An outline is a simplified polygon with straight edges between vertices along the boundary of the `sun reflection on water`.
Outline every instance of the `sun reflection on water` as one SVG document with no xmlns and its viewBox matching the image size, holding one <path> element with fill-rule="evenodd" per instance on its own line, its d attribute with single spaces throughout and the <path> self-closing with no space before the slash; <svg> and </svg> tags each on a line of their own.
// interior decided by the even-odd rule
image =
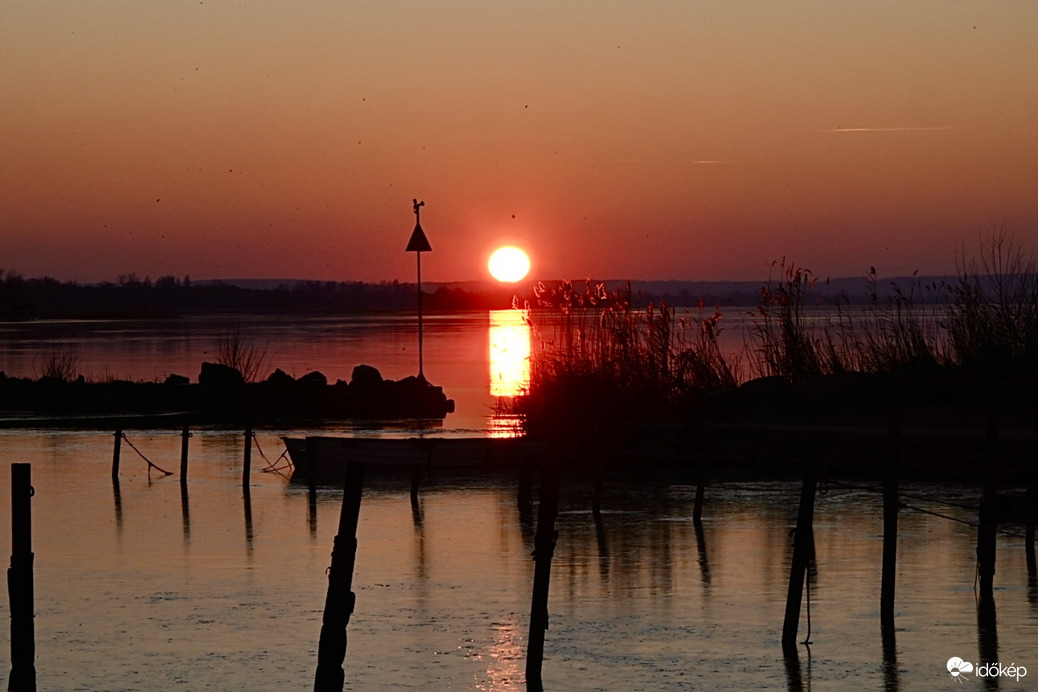
<svg viewBox="0 0 1038 692">
<path fill-rule="evenodd" d="M 519 395 L 529 387 L 531 342 L 530 326 L 526 320 L 524 311 L 517 309 L 493 310 L 489 312 L 489 342 L 490 392 L 492 396 L 503 397 L 513 397 Z"/>
</svg>

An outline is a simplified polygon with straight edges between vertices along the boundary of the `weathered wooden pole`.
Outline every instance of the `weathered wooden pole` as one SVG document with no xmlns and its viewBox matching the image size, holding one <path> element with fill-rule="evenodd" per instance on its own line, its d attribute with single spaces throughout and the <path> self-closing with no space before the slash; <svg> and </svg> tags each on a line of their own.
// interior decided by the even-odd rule
<svg viewBox="0 0 1038 692">
<path fill-rule="evenodd" d="M 34 493 L 31 483 L 31 465 L 26 463 L 13 463 L 12 467 L 12 548 L 11 563 L 8 573 L 11 625 L 11 650 L 12 666 L 9 679 L 8 690 L 18 692 L 36 690 L 34 615 L 33 555 L 31 536 L 31 498 Z"/>
<path fill-rule="evenodd" d="M 123 435 L 122 429 L 116 429 L 114 435 L 114 443 L 112 467 L 111 473 L 113 480 L 118 480 L 120 462 L 121 446 L 121 442 Z"/>
<path fill-rule="evenodd" d="M 182 486 L 186 486 L 188 473 L 188 462 L 189 440 L 192 435 L 189 430 L 189 426 L 185 424 L 182 429 L 181 438 L 182 436 L 180 475 L 180 482 Z"/>
<path fill-rule="evenodd" d="M 998 461 L 996 446 L 997 438 L 997 419 L 993 411 L 988 417 L 986 435 L 986 456 L 982 498 L 979 513 L 977 548 L 978 569 L 981 599 L 993 598 L 993 586 L 996 558 L 997 516 L 997 502 L 996 493 L 997 489 Z"/>
<path fill-rule="evenodd" d="M 803 594 L 805 578 L 813 549 L 813 515 L 816 480 L 816 454 L 813 448 L 808 452 L 793 543 L 793 551 L 782 637 L 782 648 L 787 652 L 796 650 L 796 640 Z"/>
<path fill-rule="evenodd" d="M 1033 583 L 1038 579 L 1038 565 L 1036 565 L 1035 546 L 1035 538 L 1036 520 L 1038 520 L 1038 474 L 1032 461 L 1028 488 L 1026 495 L 1026 510 L 1025 550 L 1027 569 L 1029 581 Z"/>
<path fill-rule="evenodd" d="M 342 691 L 345 681 L 345 673 L 343 667 L 347 645 L 347 626 L 355 604 L 355 595 L 351 590 L 357 547 L 356 537 L 363 486 L 364 466 L 358 462 L 348 462 L 337 536 L 334 540 L 331 562 L 328 572 L 328 587 L 318 650 L 318 661 L 314 686 L 315 692 Z"/>
<path fill-rule="evenodd" d="M 557 538 L 554 521 L 557 517 L 560 480 L 560 470 L 557 459 L 551 459 L 541 468 L 541 488 L 533 555 L 535 563 L 526 667 L 526 680 L 528 689 L 542 689 L 541 673 L 544 645 L 544 635 L 549 625 L 548 603 L 551 563 Z"/>
<path fill-rule="evenodd" d="M 889 422 L 888 433 L 888 450 L 884 469 L 883 484 L 883 501 L 884 523 L 882 571 L 881 588 L 881 628 L 892 628 L 894 624 L 894 615 L 899 497 L 899 481 L 901 420 L 898 416 L 892 416 Z"/>
<path fill-rule="evenodd" d="M 251 426 L 245 428 L 244 436 L 243 476 L 242 481 L 243 490 L 247 493 L 249 492 L 249 487 L 251 467 L 251 456 L 253 431 Z"/>
</svg>

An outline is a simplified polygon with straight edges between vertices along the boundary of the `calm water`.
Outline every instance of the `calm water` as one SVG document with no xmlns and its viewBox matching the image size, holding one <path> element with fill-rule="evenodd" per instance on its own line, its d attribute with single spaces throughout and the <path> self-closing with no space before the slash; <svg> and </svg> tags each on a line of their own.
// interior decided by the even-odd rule
<svg viewBox="0 0 1038 692">
<path fill-rule="evenodd" d="M 815 504 L 817 569 L 810 585 L 810 641 L 788 667 L 779 646 L 799 485 L 729 481 L 711 486 L 702 531 L 693 525 L 690 478 L 607 477 L 601 525 L 590 515 L 591 488 L 579 478 L 564 478 L 558 542 L 552 572 L 544 679 L 547 690 L 960 689 L 945 668 L 951 656 L 980 663 L 981 638 L 974 589 L 976 528 L 911 509 L 901 512 L 896 648 L 885 656 L 879 629 L 881 497 L 870 489 L 833 486 Z M 258 473 L 264 461 L 254 455 L 250 502 L 241 491 L 241 431 L 198 430 L 192 440 L 188 496 L 183 498 L 177 476 L 149 479 L 145 462 L 124 445 L 120 485 L 110 482 L 111 432 L 0 429 L 0 443 L 8 461 L 33 463 L 37 670 L 40 690 L 311 689 L 340 492 L 325 488 L 311 506 L 307 492 L 274 473 Z M 350 625 L 346 668 L 348 689 L 495 690 L 522 689 L 531 587 L 533 526 L 521 520 L 515 504 L 515 478 L 435 478 L 422 489 L 420 521 L 411 514 L 408 481 L 378 480 L 364 490 L 354 587 L 358 604 Z M 82 349 L 84 370 L 144 379 L 175 371 L 193 376 L 225 321 L 185 324 L 36 325 L 47 334 L 7 331 L 0 368 L 15 375 L 55 338 L 73 341 Z M 396 378 L 414 372 L 414 325 L 405 318 L 374 321 L 307 320 L 275 327 L 253 317 L 245 324 L 267 342 L 270 364 L 297 374 L 316 368 L 335 380 L 363 361 Z M 493 397 L 490 384 L 505 377 L 487 314 L 431 317 L 425 341 L 425 373 L 459 402 L 459 412 L 445 421 L 443 431 L 486 429 Z M 1001 689 L 1032 689 L 1038 672 L 1038 591 L 1028 585 L 1022 537 L 1001 535 L 996 580 L 998 662 L 1034 668 L 1022 681 L 1001 679 Z M 130 441 L 161 467 L 178 468 L 180 444 L 178 431 L 127 432 Z M 0 468 L 0 551 L 10 549 L 10 471 Z M 973 488 L 908 488 L 906 494 L 928 493 L 963 505 L 976 504 Z M 912 505 L 971 522 L 976 513 L 965 507 L 911 499 Z M 272 461 L 282 450 L 279 430 L 260 430 L 256 440 Z M 8 630 L 0 627 L 0 653 L 9 651 Z M 805 608 L 799 640 L 809 634 Z M 986 686 L 972 675 L 967 685 Z"/>
</svg>

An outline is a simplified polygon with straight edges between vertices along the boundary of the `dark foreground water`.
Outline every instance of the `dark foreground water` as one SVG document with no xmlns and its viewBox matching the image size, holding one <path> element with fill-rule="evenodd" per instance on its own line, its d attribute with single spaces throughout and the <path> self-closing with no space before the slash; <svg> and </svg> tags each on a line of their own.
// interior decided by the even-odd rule
<svg viewBox="0 0 1038 692">
<path fill-rule="evenodd" d="M 732 479 L 710 487 L 701 531 L 691 522 L 694 492 L 690 478 L 631 473 L 606 479 L 602 523 L 591 517 L 591 485 L 580 478 L 564 477 L 542 673 L 546 690 L 846 690 L 1034 689 L 1038 678 L 1038 588 L 1028 582 L 1020 527 L 999 536 L 994 628 L 981 626 L 975 594 L 976 487 L 906 487 L 900 527 L 895 638 L 885 648 L 880 629 L 881 498 L 874 488 L 831 485 L 815 504 L 817 565 L 802 613 L 797 659 L 784 660 L 780 643 L 799 484 Z M 5 460 L 33 464 L 37 671 L 40 690 L 300 690 L 312 687 L 332 542 L 338 519 L 341 491 L 323 488 L 312 505 L 306 490 L 261 469 L 266 463 L 256 450 L 248 503 L 241 488 L 242 431 L 197 430 L 191 441 L 188 494 L 183 497 L 177 476 L 148 478 L 147 464 L 124 444 L 119 485 L 111 482 L 112 431 L 0 430 Z M 533 570 L 533 528 L 516 510 L 516 477 L 432 478 L 421 490 L 421 517 L 412 516 L 408 480 L 379 479 L 368 484 L 363 498 L 346 669 L 348 690 L 502 690 L 523 688 Z M 35 326 L 36 332 L 8 331 L 2 360 L 12 375 L 58 337 L 81 346 L 88 368 L 142 378 L 192 367 L 206 357 L 220 323 Z M 267 337 L 273 364 L 299 373 L 315 368 L 341 378 L 358 362 L 374 363 L 394 378 L 411 372 L 413 331 L 405 320 L 263 326 L 255 319 L 247 324 Z M 470 434 L 490 426 L 493 342 L 486 314 L 434 318 L 426 343 L 426 373 L 463 404 L 438 432 Z M 128 431 L 128 440 L 161 467 L 179 470 L 180 431 Z M 947 663 L 952 658 L 1028 668 L 1022 679 L 949 675 Z M 0 554 L 10 549 L 10 470 L 0 467 Z M 282 450 L 283 430 L 259 430 L 256 439 L 271 462 Z M 0 627 L 0 652 L 6 661 L 9 631 Z"/>
<path fill-rule="evenodd" d="M 780 647 L 798 484 L 731 482 L 712 487 L 701 533 L 691 521 L 693 489 L 682 480 L 657 478 L 606 480 L 603 521 L 596 526 L 590 511 L 590 486 L 565 478 L 550 596 L 551 626 L 546 635 L 545 688 L 553 690 L 756 689 L 958 689 L 945 667 L 951 656 L 979 663 L 982 641 L 974 592 L 975 528 L 911 509 L 901 512 L 896 647 L 885 663 L 879 623 L 881 499 L 872 491 L 834 487 L 818 499 L 816 510 L 817 569 L 810 585 L 810 646 L 799 646 L 799 661 L 787 668 Z M 322 489 L 312 507 L 305 490 L 276 475 L 254 473 L 248 504 L 242 494 L 240 433 L 200 430 L 193 440 L 187 499 L 175 477 L 148 479 L 146 463 L 124 447 L 119 489 L 110 482 L 111 436 L 103 432 L 0 431 L 6 458 L 33 463 L 37 663 L 40 690 L 305 689 L 312 684 L 330 553 L 341 493 Z M 482 479 L 436 478 L 422 490 L 420 522 L 411 513 L 408 481 L 377 480 L 365 490 L 360 518 L 355 614 L 350 624 L 346 668 L 349 689 L 507 689 L 522 688 L 533 569 L 531 558 L 533 526 L 522 522 L 515 504 L 515 478 L 502 476 Z M 1027 580 L 1021 537 L 1002 535 L 997 548 L 997 660 L 1038 671 L 1038 598 Z M 136 432 L 130 440 L 160 466 L 178 466 L 180 439 L 173 433 Z M 969 521 L 975 515 L 962 507 L 913 500 L 914 505 Z M 280 452 L 276 430 L 258 436 L 268 457 Z M 939 488 L 942 497 L 969 502 L 973 493 Z M 1026 680 L 1001 680 L 1003 689 L 1032 689 Z M 9 498 L 9 471 L 0 475 L 0 497 Z M 9 511 L 0 516 L 0 535 L 10 536 Z M 8 651 L 7 629 L 0 630 L 0 650 Z M 809 633 L 805 607 L 799 639 Z"/>
</svg>

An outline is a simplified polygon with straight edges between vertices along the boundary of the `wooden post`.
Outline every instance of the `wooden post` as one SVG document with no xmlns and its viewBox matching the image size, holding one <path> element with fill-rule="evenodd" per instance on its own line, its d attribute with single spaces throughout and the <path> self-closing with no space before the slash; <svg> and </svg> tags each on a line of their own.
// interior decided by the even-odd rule
<svg viewBox="0 0 1038 692">
<path fill-rule="evenodd" d="M 12 467 L 12 548 L 11 563 L 8 574 L 11 626 L 11 653 L 12 663 L 8 689 L 14 691 L 36 691 L 34 622 L 33 554 L 31 543 L 31 498 L 34 492 L 31 483 L 31 465 L 26 463 L 13 463 Z"/>
<path fill-rule="evenodd" d="M 521 462 L 520 471 L 520 475 L 517 496 L 517 504 L 521 512 L 530 510 L 532 503 L 532 488 L 533 466 L 532 461 L 525 459 Z"/>
<path fill-rule="evenodd" d="M 188 425 L 184 424 L 182 431 L 181 459 L 180 474 L 180 482 L 182 486 L 186 486 L 187 482 L 188 468 L 188 461 L 189 439 L 191 436 Z"/>
<path fill-rule="evenodd" d="M 595 481 L 592 507 L 593 517 L 596 523 L 602 522 L 601 515 L 601 498 L 603 486 L 602 471 L 601 466 L 596 463 L 595 474 Z"/>
<path fill-rule="evenodd" d="M 112 467 L 112 471 L 111 473 L 113 480 L 117 480 L 119 473 L 121 446 L 121 442 L 123 435 L 122 429 L 116 429 L 114 436 L 114 443 Z"/>
<path fill-rule="evenodd" d="M 796 651 L 796 638 L 799 622 L 805 578 L 813 548 L 813 514 L 816 480 L 816 466 L 815 451 L 811 449 L 807 460 L 801 494 L 793 544 L 793 553 L 782 635 L 782 646 L 785 652 Z"/>
<path fill-rule="evenodd" d="M 888 452 L 886 460 L 883 481 L 883 500 L 884 522 L 883 551 L 881 590 L 881 628 L 892 628 L 894 624 L 894 615 L 899 498 L 899 478 L 901 422 L 899 417 L 893 415 L 889 421 L 888 434 Z"/>
<path fill-rule="evenodd" d="M 555 520 L 557 515 L 560 480 L 560 470 L 556 459 L 549 459 L 549 463 L 542 467 L 540 500 L 536 533 L 534 543 L 535 547 L 534 554 L 535 564 L 526 667 L 526 680 L 528 689 L 542 689 L 541 671 L 544 645 L 544 634 L 549 625 L 548 606 L 551 562 L 557 538 L 555 527 Z"/>
<path fill-rule="evenodd" d="M 1026 495 L 1026 510 L 1025 550 L 1027 569 L 1029 580 L 1032 584 L 1038 579 L 1038 566 L 1036 566 L 1035 545 L 1035 537 L 1036 519 L 1038 519 L 1038 474 L 1032 461 L 1028 488 Z"/>
<path fill-rule="evenodd" d="M 697 468 L 697 486 L 694 503 L 693 518 L 694 523 L 700 523 L 701 521 L 705 490 L 706 470 L 706 466 L 705 457 L 701 456 L 698 461 Z"/>
<path fill-rule="evenodd" d="M 981 599 L 993 599 L 993 583 L 995 571 L 996 553 L 997 519 L 996 478 L 998 474 L 998 463 L 996 446 L 997 434 L 997 419 L 992 412 L 988 418 L 986 435 L 987 439 L 986 461 L 983 485 L 983 494 L 980 507 L 977 546 L 978 569 Z"/>
<path fill-rule="evenodd" d="M 318 661 L 314 686 L 315 692 L 335 691 L 341 692 L 345 682 L 345 673 L 343 667 L 347 645 L 347 626 L 355 604 L 355 595 L 351 590 L 357 547 L 356 534 L 363 486 L 364 466 L 358 462 L 348 462 L 338 530 L 334 543 L 328 575 L 328 587 L 318 650 Z"/>
<path fill-rule="evenodd" d="M 251 464 L 251 455 L 253 431 L 251 427 L 246 427 L 244 434 L 243 478 L 242 479 L 243 490 L 248 494 L 249 488 Z"/>
</svg>

